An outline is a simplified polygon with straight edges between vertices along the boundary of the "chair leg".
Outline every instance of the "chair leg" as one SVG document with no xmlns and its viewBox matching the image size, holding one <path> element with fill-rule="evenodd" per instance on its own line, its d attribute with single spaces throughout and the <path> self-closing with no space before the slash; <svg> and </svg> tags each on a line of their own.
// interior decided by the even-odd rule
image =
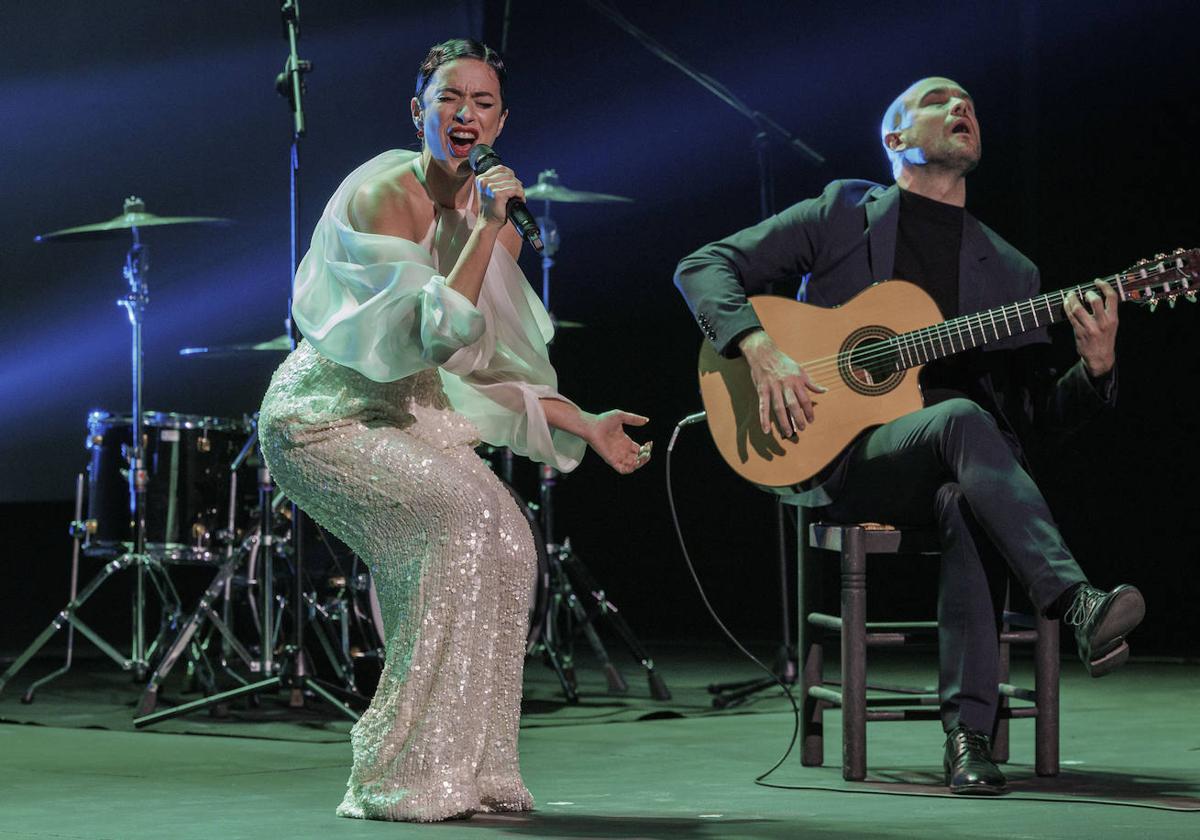
<svg viewBox="0 0 1200 840">
<path fill-rule="evenodd" d="M 843 778 L 849 781 L 862 781 L 866 775 L 866 643 L 865 541 L 863 529 L 859 527 L 845 527 L 842 534 L 841 567 L 841 611 L 842 623 L 841 646 L 843 739 Z"/>
<path fill-rule="evenodd" d="M 1010 755 L 1010 722 L 1008 718 L 998 716 L 994 726 L 994 734 L 991 751 L 993 760 L 998 763 L 1005 763 L 1009 761 Z M 1011 683 L 1011 651 L 1009 642 L 1001 641 L 999 645 L 999 683 Z M 1008 697 L 1000 696 L 998 710 L 1002 710 L 1011 705 Z M 1006 588 L 1003 611 L 1007 612 L 1009 608 L 1010 591 Z M 1010 628 L 1007 623 L 1001 622 L 1001 633 L 1005 632 Z"/>
<path fill-rule="evenodd" d="M 1051 620 L 1039 615 L 1037 621 L 1037 640 L 1035 646 L 1035 687 L 1037 699 L 1037 714 L 1035 720 L 1035 771 L 1038 776 L 1057 776 L 1060 770 L 1059 739 L 1059 680 L 1060 674 L 1059 621 Z"/>
<path fill-rule="evenodd" d="M 798 613 L 797 622 L 797 649 L 800 667 L 801 721 L 801 760 L 803 766 L 822 766 L 824 759 L 823 714 L 827 704 L 809 696 L 808 692 L 811 687 L 824 685 L 824 652 L 822 632 L 817 628 L 809 625 L 808 617 L 814 603 L 820 603 L 820 564 L 809 562 L 809 532 L 805 508 L 797 507 L 797 556 L 796 573 Z"/>
<path fill-rule="evenodd" d="M 823 644 L 817 640 L 809 643 L 807 651 L 804 655 L 802 678 L 802 744 L 801 758 L 803 766 L 822 766 L 824 758 L 823 716 L 826 703 L 807 695 L 808 688 L 812 686 L 820 686 L 824 684 L 823 669 Z"/>
<path fill-rule="evenodd" d="M 998 763 L 1005 763 L 1009 761 L 1010 755 L 1010 722 L 1008 718 L 998 716 L 994 727 L 995 731 L 991 751 L 993 760 Z M 1000 683 L 1007 683 L 1011 681 L 1010 666 L 1010 645 L 1003 641 L 1000 645 L 1000 658 L 999 679 Z M 999 711 L 1009 707 L 1010 703 L 1009 698 L 1002 696 L 999 703 Z"/>
</svg>

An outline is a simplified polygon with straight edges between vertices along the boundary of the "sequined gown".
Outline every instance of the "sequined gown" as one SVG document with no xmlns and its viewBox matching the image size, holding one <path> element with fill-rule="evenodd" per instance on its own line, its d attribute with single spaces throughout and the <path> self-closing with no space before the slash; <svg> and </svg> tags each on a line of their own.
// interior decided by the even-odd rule
<svg viewBox="0 0 1200 840">
<path fill-rule="evenodd" d="M 534 803 L 520 776 L 517 743 L 526 622 L 536 558 L 531 531 L 512 495 L 473 451 L 481 436 L 568 469 L 582 456 L 582 442 L 549 430 L 537 400 L 558 394 L 545 354 L 544 314 L 509 256 L 497 247 L 476 307 L 446 286 L 437 266 L 451 266 L 474 219 L 468 211 L 441 211 L 422 243 L 360 234 L 349 227 L 344 210 L 358 183 L 384 169 L 411 162 L 412 153 L 390 152 L 355 170 L 330 201 L 297 277 L 293 314 L 306 337 L 273 376 L 258 419 L 263 454 L 279 486 L 313 519 L 348 544 L 369 566 L 384 615 L 386 658 L 378 688 L 368 710 L 352 729 L 353 767 L 339 815 L 373 819 L 435 821 L 485 811 L 529 810 Z"/>
</svg>

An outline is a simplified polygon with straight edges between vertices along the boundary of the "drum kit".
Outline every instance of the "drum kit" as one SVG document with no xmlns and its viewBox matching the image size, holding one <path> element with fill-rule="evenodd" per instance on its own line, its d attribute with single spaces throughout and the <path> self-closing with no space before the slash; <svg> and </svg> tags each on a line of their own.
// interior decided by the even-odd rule
<svg viewBox="0 0 1200 840">
<path fill-rule="evenodd" d="M 86 419 L 87 473 L 77 476 L 69 602 L 0 677 L 0 692 L 60 629 L 67 632 L 67 660 L 61 668 L 29 685 L 21 701 L 33 702 L 37 689 L 71 669 L 76 630 L 144 686 L 134 719 L 140 727 L 210 703 L 204 699 L 158 711 L 160 686 L 178 663 L 186 663 L 186 683 L 209 697 L 236 696 L 262 684 L 250 681 L 279 674 L 282 613 L 301 611 L 337 682 L 306 680 L 305 685 L 352 720 L 366 701 L 384 654 L 382 622 L 365 563 L 343 551 L 329 550 L 330 563 L 317 575 L 305 570 L 292 589 L 283 579 L 296 570 L 290 559 L 298 548 L 288 504 L 273 484 L 258 452 L 255 417 L 225 418 L 146 410 L 144 402 L 142 329 L 149 296 L 145 231 L 162 227 L 229 225 L 230 220 L 207 216 L 158 216 L 147 212 L 142 199 L 130 197 L 116 218 L 39 235 L 35 241 L 51 243 L 131 237 L 122 272 L 129 291 L 116 302 L 126 310 L 131 328 L 131 412 L 93 411 Z M 568 702 L 578 701 L 573 642 L 582 633 L 599 660 L 611 691 L 625 691 L 628 685 L 610 659 L 595 629 L 606 621 L 645 670 L 653 698 L 671 698 L 649 655 L 566 540 L 555 540 L 553 496 L 559 473 L 543 465 L 539 470 L 537 504 L 527 504 L 513 491 L 532 528 L 539 554 L 527 650 L 554 668 Z M 132 639 L 127 656 L 80 618 L 79 611 L 103 584 L 124 570 L 132 570 Z M 542 299 L 549 311 L 550 275 L 562 237 L 549 212 L 553 203 L 606 203 L 631 201 L 624 197 L 569 189 L 548 169 L 526 193 L 528 202 L 545 202 L 539 222 L 546 246 L 542 256 Z M 289 352 L 292 339 L 282 336 L 265 342 L 181 348 L 182 358 L 255 357 Z M 185 609 L 170 570 L 180 566 L 209 567 L 215 574 L 190 609 Z M 484 447 L 480 447 L 512 491 L 512 452 Z M 104 561 L 104 566 L 81 590 L 78 585 L 81 556 Z M 159 608 L 159 631 L 151 641 L 146 630 L 152 589 Z M 306 537 L 331 544 L 328 534 L 307 523 Z M 301 668 L 312 670 L 311 656 L 300 650 Z M 555 321 L 559 328 L 581 328 L 579 322 Z M 240 687 L 222 693 L 221 683 Z"/>
</svg>

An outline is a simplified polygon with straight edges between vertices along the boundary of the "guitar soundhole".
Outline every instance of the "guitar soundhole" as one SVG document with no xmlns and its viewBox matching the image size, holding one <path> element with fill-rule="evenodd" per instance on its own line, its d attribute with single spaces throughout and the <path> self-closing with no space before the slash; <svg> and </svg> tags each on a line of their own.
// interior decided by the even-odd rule
<svg viewBox="0 0 1200 840">
<path fill-rule="evenodd" d="M 899 363 L 899 358 L 889 341 L 897 334 L 885 327 L 872 325 L 858 328 L 844 341 L 838 355 L 839 372 L 844 382 L 857 393 L 868 396 L 876 396 L 892 390 L 903 380 L 906 371 Z"/>
</svg>

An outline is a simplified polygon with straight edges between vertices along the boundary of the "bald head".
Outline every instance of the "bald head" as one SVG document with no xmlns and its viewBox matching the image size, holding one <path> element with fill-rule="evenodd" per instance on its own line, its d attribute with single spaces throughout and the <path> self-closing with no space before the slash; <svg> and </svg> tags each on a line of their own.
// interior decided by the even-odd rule
<svg viewBox="0 0 1200 840">
<path fill-rule="evenodd" d="M 981 149 L 978 123 L 975 118 L 973 99 L 955 80 L 944 77 L 927 77 L 912 84 L 895 98 L 885 112 L 881 124 L 881 140 L 897 178 L 903 166 L 923 166 L 929 164 L 946 164 L 965 172 L 977 165 Z"/>
</svg>

